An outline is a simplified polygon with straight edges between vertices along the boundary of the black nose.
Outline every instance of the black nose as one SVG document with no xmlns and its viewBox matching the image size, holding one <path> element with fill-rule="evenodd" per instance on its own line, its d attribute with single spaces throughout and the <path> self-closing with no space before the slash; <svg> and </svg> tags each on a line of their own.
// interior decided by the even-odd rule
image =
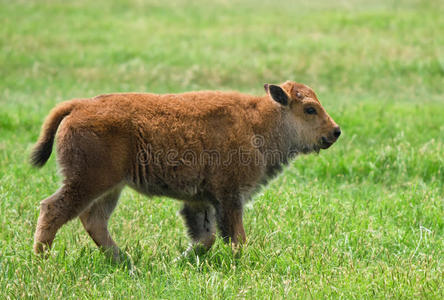
<svg viewBox="0 0 444 300">
<path fill-rule="evenodd" d="M 339 126 L 338 126 L 334 128 L 333 134 L 337 139 L 341 134 L 341 130 Z"/>
</svg>

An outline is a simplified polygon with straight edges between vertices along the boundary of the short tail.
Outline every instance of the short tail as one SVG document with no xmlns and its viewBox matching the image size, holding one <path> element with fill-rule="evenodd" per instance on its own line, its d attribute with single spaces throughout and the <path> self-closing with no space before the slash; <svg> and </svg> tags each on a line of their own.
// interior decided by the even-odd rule
<svg viewBox="0 0 444 300">
<path fill-rule="evenodd" d="M 31 153 L 31 164 L 36 167 L 42 167 L 46 163 L 49 158 L 51 154 L 55 136 L 59 125 L 63 119 L 65 117 L 70 114 L 73 109 L 80 102 L 77 100 L 71 100 L 60 104 L 53 109 L 44 121 L 39 138 Z"/>
</svg>

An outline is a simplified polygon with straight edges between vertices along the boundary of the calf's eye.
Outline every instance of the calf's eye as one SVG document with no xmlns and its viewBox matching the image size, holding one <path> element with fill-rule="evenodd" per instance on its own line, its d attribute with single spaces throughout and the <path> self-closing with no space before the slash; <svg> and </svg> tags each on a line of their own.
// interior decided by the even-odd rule
<svg viewBox="0 0 444 300">
<path fill-rule="evenodd" d="M 309 108 L 305 108 L 305 113 L 308 114 L 312 115 L 317 114 L 316 109 L 312 107 L 307 107 Z"/>
</svg>

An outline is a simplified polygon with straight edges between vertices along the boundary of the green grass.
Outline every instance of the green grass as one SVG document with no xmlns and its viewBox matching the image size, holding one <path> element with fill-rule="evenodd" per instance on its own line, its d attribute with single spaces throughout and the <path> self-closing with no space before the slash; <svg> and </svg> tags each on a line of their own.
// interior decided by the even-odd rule
<svg viewBox="0 0 444 300">
<path fill-rule="evenodd" d="M 444 295 L 444 45 L 444 3 L 438 0 L 426 1 L 326 1 L 252 1 L 160 1 L 12 1 L 0 0 L 0 298 L 161 298 L 165 299 L 226 298 L 427 298 L 442 299 Z M 159 198 L 150 199 L 126 189 L 110 224 L 112 235 L 132 259 L 135 272 L 131 273 L 124 265 L 113 265 L 98 251 L 77 220 L 62 227 L 48 260 L 41 260 L 32 254 L 32 237 L 38 214 L 38 203 L 59 187 L 54 155 L 42 170 L 32 169 L 28 163 L 30 150 L 38 135 L 43 118 L 56 103 L 67 99 L 121 91 L 177 92 L 204 89 L 238 90 L 261 95 L 263 82 L 278 83 L 288 79 L 303 82 L 313 87 L 327 110 L 341 127 L 344 134 L 335 146 L 319 155 L 299 157 L 285 172 L 265 189 L 245 211 L 245 224 L 248 240 L 241 252 L 236 254 L 219 240 L 209 253 L 172 262 L 188 245 L 182 220 L 175 215 L 181 204 L 171 199 Z"/>
</svg>

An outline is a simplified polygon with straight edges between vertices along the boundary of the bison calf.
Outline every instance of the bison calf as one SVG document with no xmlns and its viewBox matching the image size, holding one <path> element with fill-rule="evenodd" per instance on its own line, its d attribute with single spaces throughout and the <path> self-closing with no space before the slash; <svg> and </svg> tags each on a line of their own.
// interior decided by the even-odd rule
<svg viewBox="0 0 444 300">
<path fill-rule="evenodd" d="M 38 254 L 50 247 L 58 229 L 68 221 L 78 216 L 89 235 L 101 249 L 110 251 L 117 259 L 119 250 L 109 233 L 107 227 L 108 219 L 116 206 L 121 190 L 127 185 L 144 194 L 166 196 L 182 200 L 184 204 L 181 212 L 193 244 L 200 244 L 208 249 L 213 244 L 217 227 L 224 240 L 237 244 L 246 240 L 242 219 L 243 206 L 260 186 L 276 175 L 291 158 L 300 153 L 318 152 L 331 146 L 341 134 L 340 129 L 321 105 L 312 89 L 302 84 L 288 81 L 281 85 L 265 84 L 266 95 L 260 97 L 231 92 L 206 91 L 164 95 L 131 93 L 102 95 L 89 99 L 78 99 L 61 103 L 52 110 L 45 121 L 38 141 L 32 153 L 32 164 L 39 167 L 44 165 L 51 153 L 54 139 L 57 133 L 57 156 L 64 179 L 62 187 L 48 198 L 42 201 L 35 234 L 34 250 Z"/>
</svg>

